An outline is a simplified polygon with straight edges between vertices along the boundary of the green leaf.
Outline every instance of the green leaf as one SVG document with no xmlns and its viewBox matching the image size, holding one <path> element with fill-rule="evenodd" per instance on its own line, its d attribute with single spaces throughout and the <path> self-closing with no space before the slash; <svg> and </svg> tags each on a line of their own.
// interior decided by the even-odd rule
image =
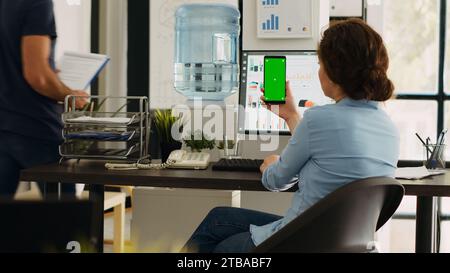
<svg viewBox="0 0 450 273">
<path fill-rule="evenodd" d="M 90 102 L 84 106 L 81 110 L 83 112 L 89 111 L 87 110 L 90 109 L 92 104 L 92 103 L 93 102 Z"/>
<path fill-rule="evenodd" d="M 105 103 L 107 99 L 106 98 L 102 100 L 97 106 L 95 110 L 96 111 L 100 111 L 100 110 Z"/>
<path fill-rule="evenodd" d="M 116 111 L 112 116 L 113 117 L 115 117 L 124 109 L 131 103 L 129 102 L 128 102 L 125 104 Z"/>
<path fill-rule="evenodd" d="M 184 141 L 187 147 L 191 148 L 192 151 L 195 151 L 200 152 L 205 149 L 213 150 L 216 146 L 216 140 L 211 138 L 203 133 L 202 131 L 197 131 L 195 132 L 190 134 L 189 138 L 184 139 Z M 197 138 L 202 138 L 200 139 Z"/>
<path fill-rule="evenodd" d="M 154 114 L 154 118 L 153 118 L 157 133 L 160 139 L 160 141 L 164 141 L 170 143 L 174 142 L 172 135 L 172 128 L 175 126 L 179 126 L 182 130 L 186 123 L 181 116 L 177 117 L 173 116 L 172 110 L 156 110 Z"/>
</svg>

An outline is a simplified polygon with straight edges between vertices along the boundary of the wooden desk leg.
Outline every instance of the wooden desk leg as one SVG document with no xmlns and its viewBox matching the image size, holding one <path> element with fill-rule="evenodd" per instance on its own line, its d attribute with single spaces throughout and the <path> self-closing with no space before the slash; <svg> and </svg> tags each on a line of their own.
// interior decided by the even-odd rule
<svg viewBox="0 0 450 273">
<path fill-rule="evenodd" d="M 433 197 L 417 197 L 417 209 L 416 232 L 416 253 L 436 253 L 437 251 L 437 198 Z"/>
<path fill-rule="evenodd" d="M 96 230 L 96 234 L 97 239 L 96 244 L 96 249 L 97 253 L 104 253 L 104 193 L 105 189 L 104 185 L 90 185 L 89 199 L 95 203 L 95 212 Z"/>
<path fill-rule="evenodd" d="M 123 202 L 114 208 L 114 238 L 113 242 L 114 248 L 114 253 L 123 253 L 124 251 L 124 243 L 125 239 L 124 238 L 125 216 L 125 200 L 123 200 Z"/>
</svg>

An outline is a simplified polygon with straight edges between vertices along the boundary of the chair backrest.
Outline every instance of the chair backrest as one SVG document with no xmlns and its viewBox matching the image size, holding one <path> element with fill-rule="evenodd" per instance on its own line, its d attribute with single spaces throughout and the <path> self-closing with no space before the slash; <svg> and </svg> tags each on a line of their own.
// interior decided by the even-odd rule
<svg viewBox="0 0 450 273">
<path fill-rule="evenodd" d="M 347 252 L 354 253 L 367 252 L 371 250 L 370 245 L 374 242 L 375 232 L 381 228 L 392 216 L 398 208 L 403 198 L 405 191 L 403 186 L 397 181 L 391 178 L 372 178 L 351 183 L 330 194 L 295 219 L 256 248 L 254 252 L 259 253 L 337 253 Z"/>
<path fill-rule="evenodd" d="M 94 236 L 95 232 L 94 206 L 93 202 L 87 201 L 79 201 L 75 200 L 69 201 L 0 201 L 0 215 L 1 219 L 0 230 L 0 253 L 68 253 L 72 251 L 76 251 L 79 246 L 79 251 L 84 252 L 93 252 L 96 239 Z"/>
</svg>

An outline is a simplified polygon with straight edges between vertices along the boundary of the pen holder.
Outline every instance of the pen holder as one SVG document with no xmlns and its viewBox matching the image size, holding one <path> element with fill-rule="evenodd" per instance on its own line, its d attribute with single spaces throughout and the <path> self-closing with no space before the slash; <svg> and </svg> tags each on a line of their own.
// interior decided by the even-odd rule
<svg viewBox="0 0 450 273">
<path fill-rule="evenodd" d="M 424 145 L 424 159 L 425 157 L 424 164 L 428 170 L 437 170 L 446 169 L 446 160 L 445 156 L 446 152 L 446 145 L 444 144 L 439 145 L 435 145 L 429 144 L 431 145 Z"/>
</svg>

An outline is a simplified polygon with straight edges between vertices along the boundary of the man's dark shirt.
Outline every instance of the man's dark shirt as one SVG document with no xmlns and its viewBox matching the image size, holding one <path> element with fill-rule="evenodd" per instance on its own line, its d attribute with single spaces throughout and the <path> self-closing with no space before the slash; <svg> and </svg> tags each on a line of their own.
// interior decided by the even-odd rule
<svg viewBox="0 0 450 273">
<path fill-rule="evenodd" d="M 61 116 L 63 109 L 62 105 L 36 92 L 24 79 L 21 52 L 21 41 L 23 36 L 36 35 L 42 35 L 49 36 L 52 41 L 51 56 L 49 61 L 53 69 L 55 68 L 54 57 L 54 51 L 57 35 L 52 0 L 0 0 L 0 130 L 33 138 L 55 142 L 61 142 L 61 134 L 62 125 Z"/>
</svg>

